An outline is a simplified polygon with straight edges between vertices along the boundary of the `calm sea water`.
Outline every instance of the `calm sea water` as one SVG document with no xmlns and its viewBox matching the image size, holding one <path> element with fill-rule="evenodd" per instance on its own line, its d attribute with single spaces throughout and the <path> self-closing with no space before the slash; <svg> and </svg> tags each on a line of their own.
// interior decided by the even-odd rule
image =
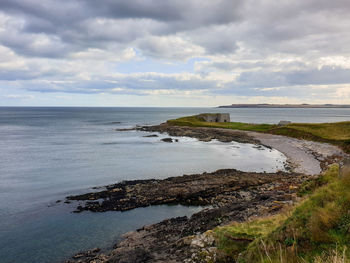
<svg viewBox="0 0 350 263">
<path fill-rule="evenodd" d="M 297 122 L 329 122 L 350 120 L 350 110 L 346 109 L 224 109 L 202 108 L 14 108 L 0 107 L 0 261 L 4 263 L 31 263 L 60 262 L 76 252 L 96 247 L 107 248 L 119 239 L 121 234 L 147 224 L 158 222 L 163 219 L 176 216 L 189 215 L 203 208 L 198 207 L 172 206 L 157 206 L 136 209 L 128 212 L 86 213 L 77 214 L 71 213 L 75 205 L 55 204 L 55 200 L 63 200 L 65 196 L 90 191 L 92 186 L 100 186 L 126 180 L 152 178 L 163 178 L 185 174 L 213 171 L 222 168 L 234 168 L 246 171 L 265 171 L 270 172 L 282 169 L 285 158 L 281 153 L 270 149 L 259 150 L 248 144 L 211 142 L 205 143 L 189 138 L 180 138 L 180 142 L 171 144 L 161 142 L 159 138 L 145 138 L 146 133 L 133 131 L 127 132 L 118 132 L 114 129 L 138 125 L 157 124 L 168 119 L 205 112 L 230 112 L 232 120 L 245 122 L 268 123 L 275 123 L 282 119 Z"/>
</svg>

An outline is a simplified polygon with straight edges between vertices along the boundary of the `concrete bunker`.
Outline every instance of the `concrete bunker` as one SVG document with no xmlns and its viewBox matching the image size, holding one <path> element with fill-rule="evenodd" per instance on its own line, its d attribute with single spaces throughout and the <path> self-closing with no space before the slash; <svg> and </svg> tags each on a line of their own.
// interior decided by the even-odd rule
<svg viewBox="0 0 350 263">
<path fill-rule="evenodd" d="M 206 122 L 230 122 L 230 114 L 228 113 L 203 113 L 205 114 L 200 114 L 199 117 L 201 118 Z"/>
</svg>

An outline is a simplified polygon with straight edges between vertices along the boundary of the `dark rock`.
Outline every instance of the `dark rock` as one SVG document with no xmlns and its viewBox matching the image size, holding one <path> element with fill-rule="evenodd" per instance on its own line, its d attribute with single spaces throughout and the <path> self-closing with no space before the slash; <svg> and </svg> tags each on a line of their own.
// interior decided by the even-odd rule
<svg viewBox="0 0 350 263">
<path fill-rule="evenodd" d="M 151 259 L 151 257 L 148 251 L 141 247 L 132 247 L 124 250 L 123 253 L 120 253 L 115 256 L 111 257 L 108 262 L 111 263 L 142 263 L 146 262 Z"/>
<path fill-rule="evenodd" d="M 165 138 L 161 139 L 161 141 L 169 143 L 172 143 L 173 141 L 173 139 L 171 138 Z"/>
<path fill-rule="evenodd" d="M 213 204 L 218 205 L 231 203 L 239 198 L 246 198 L 260 194 L 263 202 L 265 197 L 271 198 L 285 193 L 285 188 L 288 193 L 288 187 L 290 184 L 297 185 L 305 176 L 299 174 L 282 172 L 274 173 L 261 173 L 243 172 L 233 169 L 224 169 L 211 173 L 195 174 L 169 178 L 161 180 L 153 179 L 144 180 L 124 181 L 117 184 L 106 186 L 105 190 L 74 196 L 67 197 L 67 200 L 87 201 L 83 204 L 76 207 L 76 212 L 81 212 L 87 210 L 95 212 L 114 211 L 124 211 L 140 207 L 144 207 L 152 205 L 169 204 L 198 205 L 208 205 Z M 278 191 L 266 193 L 264 189 L 275 188 L 275 184 L 279 185 Z M 237 196 L 236 192 L 244 190 L 247 194 Z"/>
<path fill-rule="evenodd" d="M 114 129 L 117 131 L 132 131 L 137 129 L 137 127 L 132 127 L 134 128 L 126 128 Z"/>
<path fill-rule="evenodd" d="M 87 200 L 85 206 L 78 206 L 76 210 L 81 211 L 88 210 L 98 212 L 113 210 L 122 211 L 144 206 L 161 204 L 174 203 L 190 205 L 210 205 L 212 208 L 207 208 L 187 218 L 186 216 L 168 219 L 156 224 L 145 226 L 135 231 L 130 232 L 124 235 L 124 239 L 106 254 L 95 253 L 79 254 L 76 260 L 68 263 L 101 262 L 109 263 L 154 262 L 182 262 L 191 257 L 193 250 L 190 246 L 193 236 L 214 228 L 220 225 L 224 225 L 232 221 L 244 221 L 250 217 L 271 215 L 280 211 L 285 203 L 289 202 L 298 190 L 298 186 L 310 177 L 302 174 L 280 172 L 276 173 L 253 173 L 243 172 L 232 169 L 225 169 L 210 173 L 187 175 L 159 180 L 154 179 L 146 180 L 125 181 L 117 184 L 106 186 L 104 191 L 68 197 L 71 200 Z M 102 203 L 94 200 L 103 199 Z"/>
<path fill-rule="evenodd" d="M 150 134 L 152 135 L 146 135 L 142 137 L 147 137 L 145 138 L 149 137 L 147 138 L 154 137 L 159 137 L 159 136 L 155 134 Z"/>
<path fill-rule="evenodd" d="M 175 126 L 170 125 L 166 123 L 154 126 L 148 126 L 138 127 L 137 130 L 152 132 L 166 133 L 171 136 L 181 137 L 182 136 L 190 137 L 199 139 L 201 141 L 210 141 L 216 139 L 222 142 L 228 142 L 235 141 L 243 143 L 253 143 L 257 144 L 260 142 L 243 132 L 227 129 L 215 128 L 197 127 Z"/>
</svg>

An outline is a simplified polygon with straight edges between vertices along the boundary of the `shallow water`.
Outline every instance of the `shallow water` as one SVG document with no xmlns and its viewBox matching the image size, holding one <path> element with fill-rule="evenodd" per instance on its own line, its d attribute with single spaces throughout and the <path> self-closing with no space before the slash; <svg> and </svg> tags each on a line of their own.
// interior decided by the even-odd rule
<svg viewBox="0 0 350 263">
<path fill-rule="evenodd" d="M 90 191 L 91 187 L 109 184 L 124 180 L 154 178 L 164 178 L 178 175 L 213 171 L 223 168 L 234 168 L 245 171 L 265 171 L 270 172 L 282 169 L 285 158 L 281 153 L 264 148 L 262 150 L 248 144 L 211 142 L 207 143 L 188 138 L 179 138 L 179 143 L 164 143 L 159 140 L 163 137 L 148 138 L 142 137 L 148 133 L 134 131 L 118 132 L 114 129 L 149 124 L 157 124 L 169 119 L 204 112 L 230 112 L 232 120 L 237 121 L 274 123 L 284 119 L 300 122 L 305 121 L 336 121 L 349 120 L 350 110 L 341 109 L 237 109 L 184 108 L 0 108 L 0 254 L 1 262 L 24 263 L 59 262 L 76 252 L 98 246 L 106 248 L 111 245 L 125 232 L 169 217 L 189 215 L 200 210 L 200 207 L 169 206 L 157 206 L 137 209 L 126 212 L 90 213 L 72 214 L 74 206 L 54 202 L 69 195 Z"/>
</svg>

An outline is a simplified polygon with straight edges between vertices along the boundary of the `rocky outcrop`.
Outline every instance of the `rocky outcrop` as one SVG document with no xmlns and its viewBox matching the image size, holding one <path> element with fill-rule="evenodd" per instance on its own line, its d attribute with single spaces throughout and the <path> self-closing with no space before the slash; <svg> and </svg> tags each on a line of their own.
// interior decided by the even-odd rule
<svg viewBox="0 0 350 263">
<path fill-rule="evenodd" d="M 274 173 L 259 173 L 243 172 L 233 169 L 225 169 L 210 173 L 196 174 L 177 177 L 173 177 L 162 180 L 151 179 L 145 180 L 125 181 L 117 184 L 106 186 L 103 191 L 89 193 L 81 195 L 67 197 L 68 200 L 87 201 L 83 204 L 78 206 L 76 212 L 80 212 L 87 210 L 95 212 L 114 211 L 124 211 L 140 207 L 144 207 L 152 205 L 169 204 L 198 205 L 211 205 L 222 206 L 243 198 L 239 195 L 243 193 L 250 196 L 256 196 L 263 193 L 266 194 L 264 189 L 270 185 L 288 184 L 289 185 L 298 184 L 305 176 L 299 174 L 282 172 Z M 268 193 L 272 197 L 276 197 L 276 193 Z"/>
<path fill-rule="evenodd" d="M 220 170 L 214 173 L 208 173 L 169 178 L 164 180 L 150 180 L 130 181 L 106 187 L 105 191 L 68 198 L 74 200 L 105 199 L 106 204 L 101 203 L 97 206 L 87 204 L 79 209 L 99 212 L 111 210 L 125 210 L 152 204 L 175 203 L 210 205 L 210 208 L 205 209 L 193 215 L 189 218 L 183 217 L 168 219 L 156 224 L 150 225 L 123 235 L 124 239 L 115 246 L 113 250 L 103 254 L 97 254 L 93 260 L 90 252 L 84 260 L 83 253 L 79 253 L 79 257 L 66 262 L 108 262 L 112 263 L 143 262 L 184 262 L 185 259 L 189 259 L 199 251 L 202 242 L 207 242 L 200 235 L 209 230 L 232 221 L 242 221 L 254 216 L 270 215 L 279 211 L 284 205 L 293 203 L 299 186 L 311 177 L 299 174 L 278 173 L 274 174 L 260 173 L 246 173 L 234 170 Z"/>
<path fill-rule="evenodd" d="M 230 142 L 234 141 L 242 143 L 259 143 L 259 141 L 248 135 L 245 132 L 227 129 L 214 128 L 198 127 L 193 127 L 173 126 L 165 123 L 160 125 L 152 126 L 146 126 L 137 128 L 137 130 L 145 131 L 150 132 L 155 132 L 166 133 L 171 136 L 183 136 L 195 138 L 201 141 L 210 141 L 216 139 L 222 142 Z"/>
</svg>

